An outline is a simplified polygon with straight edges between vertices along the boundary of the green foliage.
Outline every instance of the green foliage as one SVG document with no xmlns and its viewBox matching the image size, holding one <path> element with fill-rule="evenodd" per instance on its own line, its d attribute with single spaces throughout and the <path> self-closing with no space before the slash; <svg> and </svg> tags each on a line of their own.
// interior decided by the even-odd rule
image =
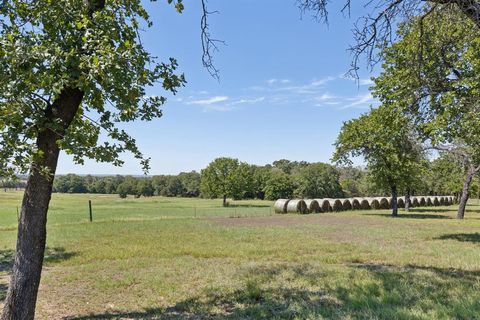
<svg viewBox="0 0 480 320">
<path fill-rule="evenodd" d="M 277 160 L 272 163 L 273 167 L 281 170 L 285 173 L 287 174 L 291 174 L 297 169 L 304 167 L 308 165 L 308 162 L 304 161 L 299 161 L 301 162 L 296 161 L 292 161 L 285 159 L 280 159 L 282 160 Z"/>
<path fill-rule="evenodd" d="M 266 185 L 264 190 L 265 194 L 265 199 L 271 200 L 275 200 L 281 198 L 292 198 L 294 193 L 295 187 L 294 181 L 291 176 L 280 170 L 273 170 L 270 175 L 270 176 L 266 182 Z"/>
<path fill-rule="evenodd" d="M 432 161 L 430 167 L 430 177 L 431 189 L 436 191 L 440 194 L 460 194 L 462 189 L 464 177 L 464 172 L 462 164 L 452 155 L 448 153 L 441 153 L 440 156 Z"/>
<path fill-rule="evenodd" d="M 350 157 L 363 156 L 368 165 L 369 174 L 373 177 L 376 185 L 386 191 L 393 187 L 400 188 L 409 188 L 417 180 L 416 176 L 421 170 L 423 154 L 415 135 L 410 121 L 392 106 L 383 105 L 356 119 L 345 122 L 335 144 L 336 150 L 332 159 L 338 163 L 351 164 Z"/>
<path fill-rule="evenodd" d="M 423 138 L 436 146 L 448 144 L 461 144 L 463 149 L 469 154 L 473 163 L 480 164 L 480 111 L 478 102 L 480 97 L 480 31 L 472 22 L 453 10 L 432 12 L 423 18 L 413 18 L 399 28 L 398 41 L 383 52 L 384 61 L 383 70 L 379 77 L 375 79 L 374 93 L 384 104 L 393 104 L 414 120 Z"/>
<path fill-rule="evenodd" d="M 236 179 L 242 176 L 237 170 L 240 164 L 237 159 L 223 157 L 221 158 L 217 158 L 201 171 L 201 192 L 204 197 L 212 198 L 221 197 L 226 198 L 236 196 L 235 192 L 239 192 L 236 186 Z"/>
<path fill-rule="evenodd" d="M 59 136 L 58 145 L 78 163 L 83 163 L 85 158 L 122 165 L 119 154 L 125 151 L 132 152 L 148 170 L 148 162 L 139 151 L 133 138 L 117 127 L 117 123 L 137 120 L 148 121 L 161 116 L 161 107 L 166 101 L 166 97 L 146 95 L 146 88 L 159 83 L 167 91 L 173 93 L 185 83 L 184 75 L 176 74 L 177 62 L 173 57 L 166 62 L 158 62 L 144 47 L 139 38 L 140 26 L 148 26 L 152 23 L 140 0 L 124 1 L 114 0 L 105 2 L 105 7 L 100 10 L 92 10 L 86 1 L 21 1 L 7 0 L 0 7 L 0 165 L 3 175 L 12 175 L 16 172 L 27 172 L 32 160 L 42 156 L 34 144 L 40 132 L 51 130 Z M 82 101 L 71 125 L 64 131 L 64 124 L 59 122 L 57 106 L 60 97 L 73 88 L 81 93 Z M 182 1 L 173 1 L 177 11 L 181 12 L 183 7 Z"/>
<path fill-rule="evenodd" d="M 337 169 L 330 165 L 323 163 L 314 163 L 300 168 L 294 177 L 296 182 L 295 196 L 302 198 L 328 198 L 343 197 L 344 195 L 339 180 L 339 173 Z"/>
<path fill-rule="evenodd" d="M 69 193 L 87 193 L 88 189 L 85 182 L 83 178 L 77 175 L 69 174 L 65 176 L 60 176 L 55 179 L 53 187 L 54 192 Z"/>
</svg>

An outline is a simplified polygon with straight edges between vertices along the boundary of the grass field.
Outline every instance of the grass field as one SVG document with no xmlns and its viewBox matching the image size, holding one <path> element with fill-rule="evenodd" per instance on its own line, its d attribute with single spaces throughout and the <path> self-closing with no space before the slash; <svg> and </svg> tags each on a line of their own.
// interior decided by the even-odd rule
<svg viewBox="0 0 480 320">
<path fill-rule="evenodd" d="M 271 214 L 271 202 L 253 201 L 233 202 L 230 208 L 222 209 L 220 200 L 178 199 L 156 197 L 149 199 L 120 199 L 116 196 L 82 195 L 57 195 L 53 197 L 48 225 L 48 246 L 37 310 L 37 319 L 357 319 L 474 319 L 480 317 L 480 208 L 475 201 L 469 204 L 465 221 L 454 220 L 456 207 L 418 208 L 395 219 L 390 218 L 387 211 L 360 211 L 301 216 Z M 0 300 L 4 298 L 15 241 L 16 210 L 21 198 L 20 192 L 0 192 Z M 88 222 L 88 199 L 93 201 L 94 222 Z"/>
</svg>

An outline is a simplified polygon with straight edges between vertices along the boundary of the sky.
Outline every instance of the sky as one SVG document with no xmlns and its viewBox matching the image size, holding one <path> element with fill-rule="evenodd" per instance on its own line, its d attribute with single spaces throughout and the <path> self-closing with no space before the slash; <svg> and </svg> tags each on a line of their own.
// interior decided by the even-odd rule
<svg viewBox="0 0 480 320">
<path fill-rule="evenodd" d="M 352 58 L 347 50 L 353 42 L 352 28 L 356 18 L 365 12 L 365 8 L 353 8 L 354 15 L 347 17 L 339 12 L 341 1 L 331 5 L 328 25 L 315 21 L 308 13 L 302 17 L 293 0 L 244 0 L 238 1 L 212 0 L 208 2 L 209 10 L 219 12 L 210 16 L 210 30 L 213 38 L 226 41 L 214 55 L 215 66 L 220 70 L 220 80 L 213 79 L 201 63 L 200 21 L 201 17 L 200 0 L 185 2 L 185 11 L 180 15 L 165 1 L 146 3 L 154 25 L 142 33 L 142 41 L 149 51 L 160 60 L 175 56 L 188 82 L 175 96 L 165 93 L 159 85 L 148 90 L 149 95 L 166 95 L 168 99 L 161 118 L 150 122 L 137 122 L 124 126 L 136 140 L 142 152 L 152 160 L 150 174 L 177 174 L 184 171 L 200 170 L 217 157 L 232 157 L 253 164 L 263 165 L 281 159 L 314 162 L 329 162 L 334 150 L 334 143 L 343 122 L 356 117 L 378 104 L 369 93 L 371 73 L 365 64 L 361 66 L 359 81 L 345 78 Z M 141 165 L 130 155 L 121 156 L 126 164 L 122 167 L 88 161 L 83 165 L 75 165 L 69 156 L 61 154 L 57 173 L 98 174 L 142 174 Z"/>
</svg>

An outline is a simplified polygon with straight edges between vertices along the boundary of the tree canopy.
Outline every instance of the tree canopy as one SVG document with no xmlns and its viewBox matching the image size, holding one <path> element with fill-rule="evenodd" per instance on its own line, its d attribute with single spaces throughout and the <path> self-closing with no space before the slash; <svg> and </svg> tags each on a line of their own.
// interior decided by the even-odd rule
<svg viewBox="0 0 480 320">
<path fill-rule="evenodd" d="M 380 187 L 392 191 L 392 195 L 395 199 L 398 189 L 406 189 L 410 187 L 416 176 L 421 170 L 422 151 L 416 138 L 410 121 L 394 108 L 390 106 L 383 105 L 356 119 L 348 121 L 344 124 L 335 143 L 336 149 L 332 159 L 339 163 L 351 163 L 350 158 L 361 156 L 365 159 L 370 173 L 375 179 L 375 183 Z M 395 208 L 392 214 L 396 215 Z"/>
</svg>

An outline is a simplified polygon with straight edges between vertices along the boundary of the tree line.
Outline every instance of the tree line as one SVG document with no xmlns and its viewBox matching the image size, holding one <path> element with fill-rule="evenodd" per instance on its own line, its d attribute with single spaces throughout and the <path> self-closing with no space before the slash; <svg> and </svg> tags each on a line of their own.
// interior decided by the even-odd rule
<svg viewBox="0 0 480 320">
<path fill-rule="evenodd" d="M 153 196 L 219 198 L 224 200 L 223 204 L 227 206 L 227 199 L 231 198 L 236 200 L 249 199 L 275 200 L 281 198 L 323 198 L 384 196 L 390 194 L 390 189 L 382 177 L 382 173 L 374 166 L 361 167 L 333 165 L 324 163 L 309 163 L 305 161 L 293 161 L 282 159 L 263 166 L 253 165 L 231 158 L 222 157 L 216 159 L 200 172 L 183 172 L 177 175 L 133 176 L 103 176 L 70 174 L 56 176 L 52 191 L 60 193 L 77 193 L 118 194 L 122 199 L 129 196 L 140 197 L 149 197 Z M 425 158 L 419 159 L 418 163 L 407 172 L 409 184 L 399 185 L 398 194 L 428 195 L 451 194 L 460 197 L 464 178 L 464 166 L 449 152 L 444 152 L 432 160 Z M 1 188 L 22 188 L 26 183 L 22 180 L 3 179 L 0 183 Z M 478 179 L 474 179 L 469 191 L 474 197 L 479 193 Z"/>
</svg>

